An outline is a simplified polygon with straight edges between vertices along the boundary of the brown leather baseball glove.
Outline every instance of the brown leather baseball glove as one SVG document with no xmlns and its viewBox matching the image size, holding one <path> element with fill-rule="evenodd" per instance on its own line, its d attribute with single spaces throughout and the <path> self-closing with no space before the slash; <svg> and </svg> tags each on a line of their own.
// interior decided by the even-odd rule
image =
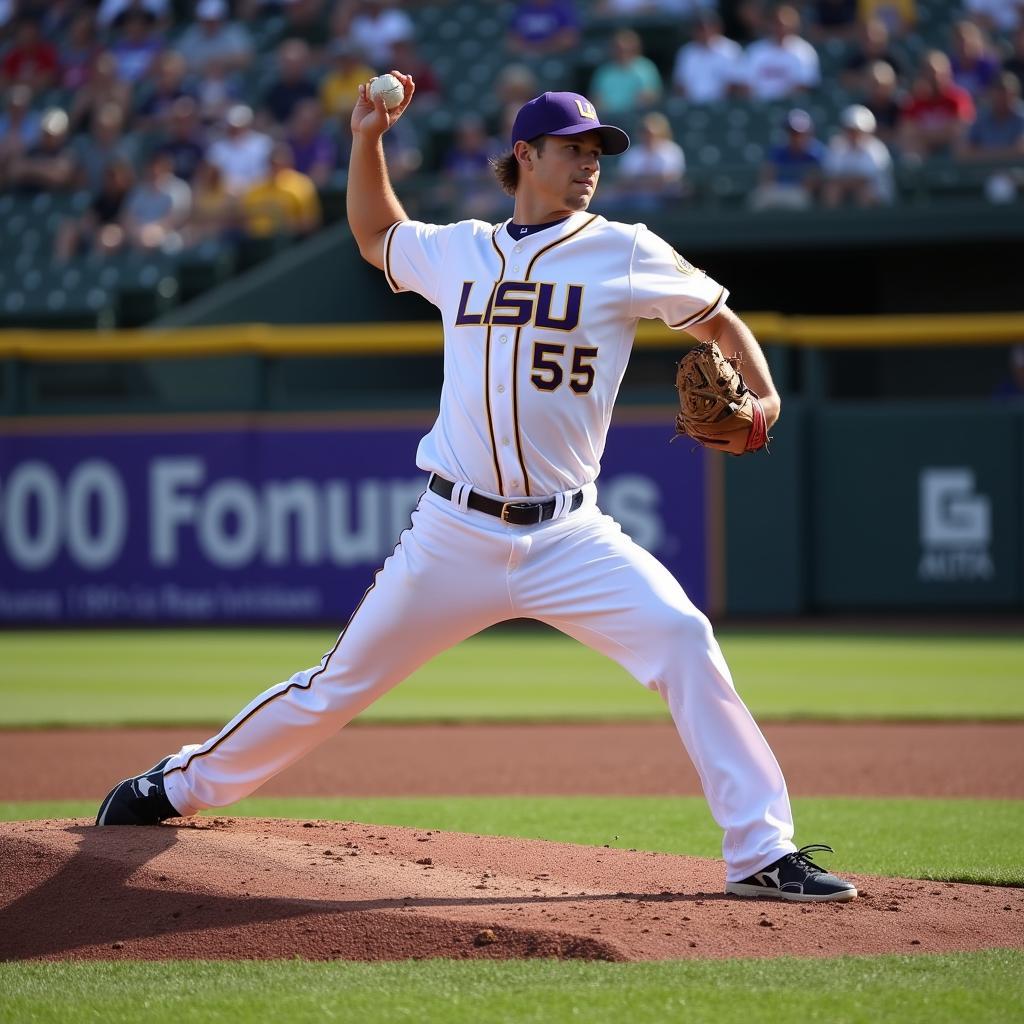
<svg viewBox="0 0 1024 1024">
<path fill-rule="evenodd" d="M 686 435 L 707 447 L 737 455 L 765 448 L 769 440 L 764 412 L 758 397 L 746 386 L 738 369 L 740 354 L 725 358 L 715 341 L 699 343 L 679 361 L 676 382 L 680 405 L 676 420 L 677 435 Z"/>
</svg>

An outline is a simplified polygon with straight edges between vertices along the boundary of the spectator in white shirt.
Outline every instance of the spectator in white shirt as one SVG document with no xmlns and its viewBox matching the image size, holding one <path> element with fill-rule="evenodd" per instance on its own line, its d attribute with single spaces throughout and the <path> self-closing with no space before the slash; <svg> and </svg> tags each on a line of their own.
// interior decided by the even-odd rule
<svg viewBox="0 0 1024 1024">
<path fill-rule="evenodd" d="M 652 210 L 661 209 L 664 201 L 679 198 L 684 194 L 685 159 L 682 148 L 673 140 L 671 126 L 665 115 L 659 112 L 651 112 L 644 116 L 641 122 L 640 138 L 633 143 L 617 166 L 615 201 L 618 207 Z"/>
<path fill-rule="evenodd" d="M 826 180 L 824 194 L 825 206 L 834 207 L 851 202 L 860 208 L 892 203 L 894 196 L 894 182 L 891 156 L 885 144 L 875 136 L 876 123 L 874 115 L 865 106 L 853 105 L 844 109 L 839 120 L 843 129 L 832 138 L 825 163 Z"/>
<path fill-rule="evenodd" d="M 712 103 L 726 97 L 735 83 L 740 71 L 743 53 L 739 44 L 723 35 L 721 29 L 721 21 L 716 13 L 709 11 L 701 14 L 694 21 L 692 29 L 692 41 L 681 47 L 676 56 L 672 77 L 674 91 L 694 104 Z"/>
<path fill-rule="evenodd" d="M 229 72 L 243 70 L 251 61 L 255 50 L 248 32 L 241 24 L 228 20 L 228 9 L 226 0 L 199 0 L 195 9 L 197 21 L 186 29 L 176 44 L 176 48 L 185 58 L 191 72 L 204 75 L 209 65 L 215 64 Z"/>
<path fill-rule="evenodd" d="M 752 97 L 759 100 L 770 101 L 788 98 L 804 90 L 815 88 L 820 82 L 820 70 L 817 52 L 809 42 L 800 36 L 800 17 L 795 7 L 784 5 L 777 8 L 770 17 L 767 36 L 751 44 L 745 53 L 743 79 L 744 85 Z"/>
<path fill-rule="evenodd" d="M 400 5 L 383 0 L 340 0 L 332 16 L 331 23 L 332 35 L 336 38 L 344 38 L 355 45 L 379 71 L 391 69 L 393 59 L 392 48 L 395 42 L 413 39 L 415 33 L 413 22 Z"/>
<path fill-rule="evenodd" d="M 227 114 L 225 135 L 210 145 L 206 159 L 220 170 L 226 192 L 235 195 L 239 195 L 258 182 L 265 180 L 269 174 L 270 156 L 274 141 L 269 136 L 252 129 L 253 113 L 250 107 L 239 104 L 230 108 Z"/>
</svg>

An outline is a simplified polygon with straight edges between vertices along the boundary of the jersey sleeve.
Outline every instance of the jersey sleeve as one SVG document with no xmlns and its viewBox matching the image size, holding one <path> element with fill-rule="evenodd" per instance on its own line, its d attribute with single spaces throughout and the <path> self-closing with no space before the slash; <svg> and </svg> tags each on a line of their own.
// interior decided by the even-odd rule
<svg viewBox="0 0 1024 1024">
<path fill-rule="evenodd" d="M 631 316 L 641 319 L 660 319 L 672 329 L 685 330 L 715 316 L 725 304 L 729 294 L 727 289 L 688 262 L 665 241 L 640 224 L 632 254 L 630 270 L 630 294 Z"/>
<path fill-rule="evenodd" d="M 395 222 L 386 234 L 384 245 L 384 271 L 388 285 L 395 292 L 414 291 L 435 304 L 443 261 L 455 225 L 442 226 L 409 220 Z"/>
</svg>

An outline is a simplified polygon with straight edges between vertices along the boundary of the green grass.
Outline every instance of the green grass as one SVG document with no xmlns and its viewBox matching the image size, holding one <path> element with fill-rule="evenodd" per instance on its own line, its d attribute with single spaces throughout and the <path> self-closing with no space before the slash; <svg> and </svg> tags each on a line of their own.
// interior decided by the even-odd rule
<svg viewBox="0 0 1024 1024">
<path fill-rule="evenodd" d="M 0 633 L 0 726 L 110 724 L 221 724 L 263 689 L 316 662 L 335 639 L 328 631 L 98 631 Z M 742 695 L 760 718 L 1024 718 L 1024 642 L 1014 636 L 826 635 L 814 633 L 722 633 L 722 643 Z M 363 720 L 390 721 L 643 719 L 665 717 L 664 704 L 611 662 L 566 638 L 543 631 L 495 631 L 472 639 L 435 660 L 364 713 Z"/>
<path fill-rule="evenodd" d="M 66 1024 L 70 1021 L 240 1024 L 267 1019 L 294 1022 L 352 1021 L 361 1024 L 442 1021 L 446 1024 L 584 1022 L 588 1024 L 663 1024 L 674 1021 L 713 1021 L 719 1024 L 790 1021 L 853 1024 L 897 1021 L 903 1024 L 985 1024 L 1020 1020 L 1024 986 L 1024 952 L 995 950 L 971 954 L 809 960 L 791 959 L 615 964 L 568 962 L 411 962 L 372 964 L 289 962 L 90 963 L 0 964 L 0 1022 Z"/>
<path fill-rule="evenodd" d="M 721 835 L 701 798 L 637 797 L 438 797 L 357 799 L 246 799 L 226 813 L 269 817 L 339 819 L 482 834 L 516 836 L 564 842 L 661 851 L 719 858 Z M 976 800 L 896 800 L 841 798 L 795 800 L 798 843 L 826 842 L 838 852 L 823 862 L 841 871 L 884 875 L 1024 886 L 1024 801 Z M 0 803 L 1 819 L 84 817 L 95 815 L 96 802 L 67 801 L 40 803 Z"/>
</svg>

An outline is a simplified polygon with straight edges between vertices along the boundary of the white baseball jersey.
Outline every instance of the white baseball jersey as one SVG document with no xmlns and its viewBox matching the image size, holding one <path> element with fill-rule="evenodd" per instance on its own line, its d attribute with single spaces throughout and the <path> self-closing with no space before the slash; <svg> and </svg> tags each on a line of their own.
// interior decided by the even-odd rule
<svg viewBox="0 0 1024 1024">
<path fill-rule="evenodd" d="M 438 419 L 419 447 L 418 466 L 495 496 L 547 498 L 583 487 L 579 503 L 556 502 L 557 515 L 524 527 L 469 505 L 468 486 L 453 490 L 450 500 L 427 488 L 392 556 L 386 559 L 331 651 L 319 663 L 264 691 L 206 743 L 185 745 L 163 770 L 167 799 L 181 815 L 228 804 L 247 795 L 333 733 L 435 655 L 496 623 L 517 618 L 536 618 L 615 660 L 645 686 L 663 695 L 722 829 L 728 881 L 739 881 L 794 850 L 791 810 L 782 771 L 735 688 L 710 624 L 668 570 L 597 507 L 595 479 L 613 406 L 639 319 L 657 317 L 680 330 L 715 315 L 727 298 L 725 289 L 696 270 L 647 228 L 612 223 L 581 212 L 563 222 L 513 241 L 505 227 L 469 221 L 442 227 L 402 221 L 386 235 L 386 277 L 394 290 L 416 289 L 441 309 L 445 335 L 445 380 Z"/>
<path fill-rule="evenodd" d="M 725 288 L 685 261 L 668 243 L 642 225 L 623 225 L 589 213 L 576 213 L 553 227 L 513 240 L 506 227 L 472 220 L 441 226 L 411 221 L 396 222 L 385 238 L 385 274 L 393 291 L 415 290 L 440 309 L 444 329 L 444 379 L 438 419 L 418 447 L 417 466 L 493 496 L 540 497 L 577 489 L 596 480 L 616 396 L 628 361 L 638 320 L 656 318 L 681 331 L 718 314 L 729 294 Z"/>
</svg>

